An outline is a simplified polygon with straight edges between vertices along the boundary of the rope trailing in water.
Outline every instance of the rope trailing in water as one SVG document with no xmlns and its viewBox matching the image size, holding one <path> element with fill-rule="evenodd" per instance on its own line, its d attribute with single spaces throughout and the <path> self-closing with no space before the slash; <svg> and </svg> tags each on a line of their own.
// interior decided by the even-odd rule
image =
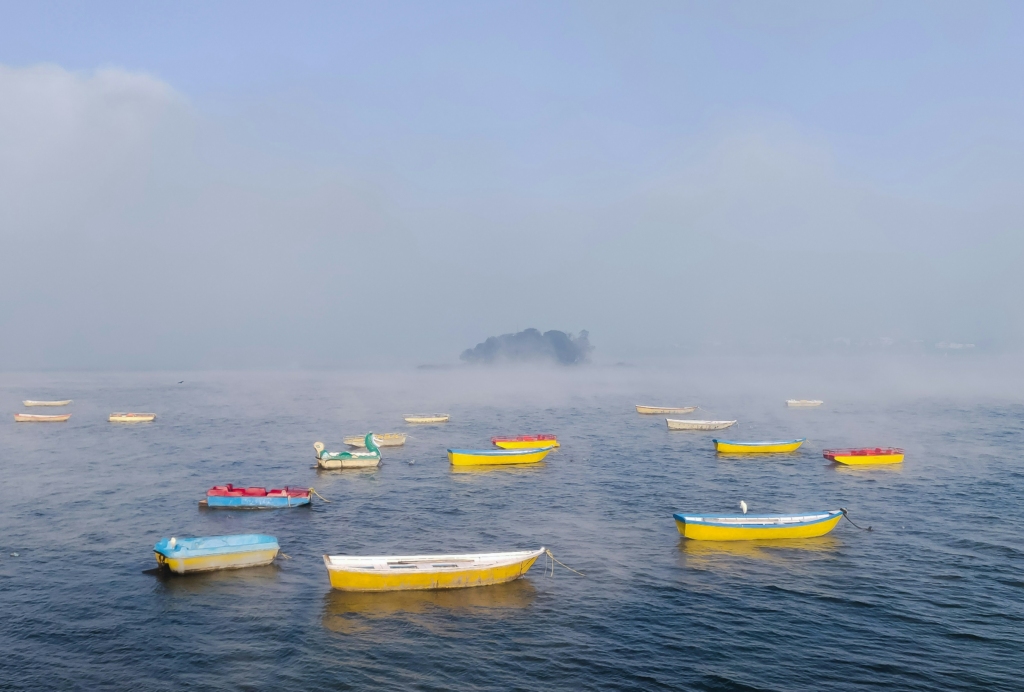
<svg viewBox="0 0 1024 692">
<path fill-rule="evenodd" d="M 839 508 L 845 518 L 858 529 L 867 531 L 871 531 L 873 527 L 869 526 L 866 529 L 856 524 L 853 520 L 849 518 L 847 509 L 843 508 Z"/>
<path fill-rule="evenodd" d="M 288 555 L 283 553 L 284 552 L 279 552 L 278 555 L 283 558 L 286 559 L 292 559 L 291 556 Z"/>
<path fill-rule="evenodd" d="M 314 494 L 319 498 L 325 502 L 331 502 L 325 498 L 318 493 L 313 487 L 309 488 L 310 493 Z"/>
<path fill-rule="evenodd" d="M 552 564 L 551 570 L 552 577 L 554 572 L 553 568 L 555 563 L 560 565 L 572 572 L 581 576 L 585 576 L 584 574 L 566 565 L 555 558 L 550 550 L 546 548 L 545 552 L 548 557 L 553 561 Z"/>
</svg>

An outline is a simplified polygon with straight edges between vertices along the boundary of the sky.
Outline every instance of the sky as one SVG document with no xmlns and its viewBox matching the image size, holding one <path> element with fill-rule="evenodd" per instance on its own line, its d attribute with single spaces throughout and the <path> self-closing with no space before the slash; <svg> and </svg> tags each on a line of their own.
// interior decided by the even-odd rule
<svg viewBox="0 0 1024 692">
<path fill-rule="evenodd" d="M 761 353 L 973 343 L 979 350 L 1014 351 L 1024 347 L 1024 53 L 1024 4 L 1012 2 L 689 2 L 69 3 L 2 1 L 0 31 L 0 369 L 340 368 L 357 365 L 445 363 L 492 335 L 526 329 L 589 330 L 595 360 L 610 362 L 689 353 Z"/>
</svg>

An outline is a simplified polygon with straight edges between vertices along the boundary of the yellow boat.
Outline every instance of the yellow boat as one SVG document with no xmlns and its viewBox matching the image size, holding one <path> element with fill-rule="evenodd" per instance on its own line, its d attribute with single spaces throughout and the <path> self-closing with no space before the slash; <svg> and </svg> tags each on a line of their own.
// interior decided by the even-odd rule
<svg viewBox="0 0 1024 692">
<path fill-rule="evenodd" d="M 374 440 L 379 447 L 390 446 L 401 446 L 405 444 L 406 440 L 406 434 L 402 433 L 374 433 Z M 343 442 L 347 445 L 355 447 L 365 447 L 365 435 L 360 436 L 352 436 L 344 437 Z"/>
<path fill-rule="evenodd" d="M 425 424 L 444 423 L 450 420 L 450 414 L 412 414 L 404 417 L 405 422 L 413 424 Z"/>
<path fill-rule="evenodd" d="M 450 463 L 457 466 L 469 466 L 537 463 L 544 459 L 552 448 L 532 448 L 530 449 L 500 449 L 478 450 L 452 449 L 447 450 Z"/>
<path fill-rule="evenodd" d="M 694 412 L 697 408 L 696 406 L 684 407 L 662 407 L 654 406 L 636 405 L 636 412 L 642 414 L 686 414 Z"/>
<path fill-rule="evenodd" d="M 782 453 L 795 451 L 802 445 L 806 438 L 786 441 L 764 441 L 750 442 L 713 439 L 716 451 L 720 453 L 737 454 Z"/>
<path fill-rule="evenodd" d="M 504 583 L 523 577 L 539 556 L 545 553 L 545 547 L 536 550 L 483 554 L 399 556 L 323 556 L 333 588 L 345 591 L 393 591 L 462 588 Z"/>
<path fill-rule="evenodd" d="M 822 451 L 824 458 L 846 465 L 880 465 L 901 463 L 904 459 L 904 450 L 899 448 L 859 448 L 855 449 L 835 449 Z"/>
<path fill-rule="evenodd" d="M 691 515 L 677 514 L 673 515 L 680 533 L 687 538 L 695 540 L 711 540 L 720 541 L 807 538 L 822 536 L 830 532 L 844 515 L 841 509 L 798 515 Z"/>
<path fill-rule="evenodd" d="M 491 442 L 496 446 L 503 449 L 537 449 L 559 447 L 560 445 L 555 435 L 541 434 L 543 435 L 526 435 L 514 437 L 495 437 L 491 438 Z"/>
<path fill-rule="evenodd" d="M 151 413 L 132 413 L 120 412 L 110 414 L 109 418 L 109 422 L 127 423 L 148 422 L 155 420 L 157 414 Z"/>
</svg>

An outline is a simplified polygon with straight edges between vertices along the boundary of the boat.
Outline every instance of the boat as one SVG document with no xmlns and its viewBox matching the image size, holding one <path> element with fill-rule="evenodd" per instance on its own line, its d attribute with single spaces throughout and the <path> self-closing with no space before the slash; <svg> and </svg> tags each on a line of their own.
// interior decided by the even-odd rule
<svg viewBox="0 0 1024 692">
<path fill-rule="evenodd" d="M 450 463 L 457 466 L 470 466 L 537 463 L 545 458 L 552 448 L 507 449 L 468 450 L 464 449 L 448 449 L 447 452 Z"/>
<path fill-rule="evenodd" d="M 723 515 L 707 514 L 695 515 L 678 513 L 673 515 L 680 533 L 687 538 L 695 540 L 713 540 L 720 541 L 807 538 L 825 535 L 834 528 L 843 515 L 842 510 L 828 510 L 814 513 L 791 515 Z"/>
<path fill-rule="evenodd" d="M 236 487 L 231 484 L 213 486 L 208 492 L 205 499 L 199 502 L 200 508 L 254 509 L 295 507 L 311 504 L 311 489 L 305 488 L 288 487 L 268 490 L 262 487 Z"/>
<path fill-rule="evenodd" d="M 66 422 L 71 416 L 71 414 L 51 415 L 23 414 L 15 414 L 14 416 L 15 422 Z"/>
<path fill-rule="evenodd" d="M 110 414 L 109 418 L 109 422 L 127 423 L 148 422 L 155 420 L 157 414 L 151 413 L 132 413 L 120 412 Z"/>
<path fill-rule="evenodd" d="M 234 569 L 266 565 L 272 563 L 279 551 L 279 545 L 276 538 L 268 535 L 251 534 L 187 538 L 164 538 L 155 544 L 154 550 L 158 566 L 178 574 L 225 569 Z"/>
<path fill-rule="evenodd" d="M 394 591 L 463 588 L 505 583 L 522 577 L 546 550 L 543 546 L 537 550 L 482 554 L 395 556 L 366 556 L 324 555 L 323 559 L 328 571 L 332 588 L 344 591 Z"/>
<path fill-rule="evenodd" d="M 379 447 L 390 446 L 401 446 L 405 444 L 406 438 L 406 434 L 402 433 L 374 433 L 376 443 Z M 358 447 L 365 447 L 365 435 L 349 436 L 343 438 L 343 442 L 349 446 Z"/>
<path fill-rule="evenodd" d="M 636 405 L 636 412 L 642 414 L 686 414 L 691 413 L 697 409 L 697 406 L 685 407 L 662 407 L 652 406 Z"/>
<path fill-rule="evenodd" d="M 705 431 L 725 429 L 735 424 L 737 420 L 727 421 L 694 420 L 670 419 L 666 419 L 669 430 L 684 430 Z"/>
<path fill-rule="evenodd" d="M 904 459 L 904 450 L 899 448 L 877 448 L 838 449 L 824 450 L 823 457 L 838 463 L 849 465 L 879 465 L 901 463 Z"/>
<path fill-rule="evenodd" d="M 37 400 L 24 400 L 23 405 L 27 407 L 50 406 L 65 406 L 71 404 L 73 400 L 45 400 L 41 401 Z"/>
<path fill-rule="evenodd" d="M 330 470 L 353 468 L 365 468 L 376 467 L 380 465 L 382 457 L 380 450 L 374 440 L 375 435 L 371 432 L 364 437 L 364 445 L 368 451 L 353 451 L 327 452 L 323 443 L 318 441 L 314 443 L 319 468 Z"/>
<path fill-rule="evenodd" d="M 450 414 L 434 414 L 417 414 L 409 415 L 404 417 L 405 422 L 415 424 L 429 424 L 450 422 Z"/>
<path fill-rule="evenodd" d="M 821 400 L 801 400 L 791 399 L 786 401 L 787 406 L 792 407 L 814 407 L 821 406 L 824 402 Z"/>
<path fill-rule="evenodd" d="M 495 437 L 491 438 L 491 442 L 496 446 L 503 449 L 537 449 L 559 447 L 560 445 L 555 435 L 545 434 L 537 435 L 524 435 L 513 437 Z"/>
<path fill-rule="evenodd" d="M 802 445 L 806 438 L 792 440 L 770 441 L 756 441 L 750 442 L 713 439 L 717 452 L 723 453 L 742 454 L 775 453 L 782 453 L 795 451 Z"/>
</svg>

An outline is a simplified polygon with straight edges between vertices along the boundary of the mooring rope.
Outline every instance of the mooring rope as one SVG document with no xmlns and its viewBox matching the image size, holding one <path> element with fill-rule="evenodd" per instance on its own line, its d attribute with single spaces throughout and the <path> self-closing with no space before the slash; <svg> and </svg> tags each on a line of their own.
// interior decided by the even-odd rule
<svg viewBox="0 0 1024 692">
<path fill-rule="evenodd" d="M 554 570 L 554 562 L 562 566 L 572 572 L 581 576 L 587 576 L 582 573 L 566 565 L 555 558 L 552 553 L 549 549 L 545 549 L 545 553 L 552 561 L 551 571 L 551 575 L 553 576 Z"/>
<path fill-rule="evenodd" d="M 279 556 L 289 560 L 292 559 L 291 556 L 288 555 L 283 553 L 284 552 L 279 552 L 278 554 Z"/>
<path fill-rule="evenodd" d="M 325 498 L 318 493 L 313 487 L 310 487 L 309 490 L 312 494 L 314 494 L 319 498 L 325 502 L 331 502 Z"/>
<path fill-rule="evenodd" d="M 856 524 L 853 520 L 849 518 L 847 509 L 843 508 L 839 508 L 845 518 L 858 529 L 867 531 L 871 531 L 873 527 L 869 526 L 866 529 Z"/>
</svg>

